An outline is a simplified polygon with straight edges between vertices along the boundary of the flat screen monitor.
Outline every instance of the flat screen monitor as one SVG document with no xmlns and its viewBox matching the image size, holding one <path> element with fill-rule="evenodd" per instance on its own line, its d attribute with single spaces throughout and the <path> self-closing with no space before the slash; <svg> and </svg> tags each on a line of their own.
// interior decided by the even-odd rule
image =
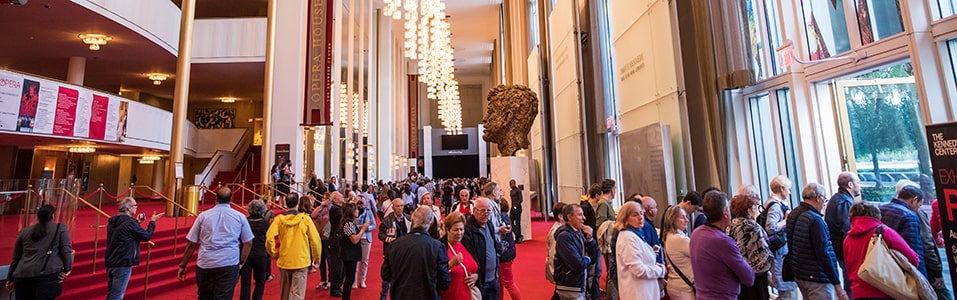
<svg viewBox="0 0 957 300">
<path fill-rule="evenodd" d="M 441 135 L 441 150 L 464 150 L 469 148 L 468 135 L 463 134 L 461 135 Z"/>
</svg>

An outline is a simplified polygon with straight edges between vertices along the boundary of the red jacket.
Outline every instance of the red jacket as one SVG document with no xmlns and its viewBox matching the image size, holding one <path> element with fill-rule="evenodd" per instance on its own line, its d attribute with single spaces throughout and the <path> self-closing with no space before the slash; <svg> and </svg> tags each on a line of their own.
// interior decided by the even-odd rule
<svg viewBox="0 0 957 300">
<path fill-rule="evenodd" d="M 867 252 L 870 240 L 876 227 L 882 224 L 881 220 L 872 217 L 864 216 L 856 216 L 851 221 L 851 228 L 844 242 L 844 255 L 850 281 L 851 281 L 851 293 L 856 298 L 888 298 L 890 297 L 876 288 L 863 281 L 858 277 L 857 272 L 864 260 Z M 890 227 L 884 226 L 883 233 L 883 239 L 889 248 L 901 252 L 916 267 L 919 263 L 919 257 L 908 245 L 898 233 Z"/>
</svg>

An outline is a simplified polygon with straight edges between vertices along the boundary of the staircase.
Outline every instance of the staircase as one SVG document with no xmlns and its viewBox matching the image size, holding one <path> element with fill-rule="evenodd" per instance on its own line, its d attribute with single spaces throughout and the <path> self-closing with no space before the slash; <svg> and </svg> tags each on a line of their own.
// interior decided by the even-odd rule
<svg viewBox="0 0 957 300">
<path fill-rule="evenodd" d="M 261 154 L 261 146 L 249 146 L 241 161 L 237 165 L 237 169 L 232 171 L 220 171 L 214 178 L 210 187 L 212 189 L 217 188 L 220 184 L 224 185 L 234 183 L 240 183 L 245 174 L 245 186 L 250 189 L 254 189 L 254 184 L 258 184 L 262 182 L 260 174 Z M 247 203 L 257 197 L 246 190 L 235 188 L 233 191 L 233 198 L 234 202 L 243 202 Z M 215 195 L 212 193 L 205 193 L 202 197 L 204 203 L 215 203 Z"/>
<path fill-rule="evenodd" d="M 155 244 L 150 252 L 149 279 L 149 286 L 148 297 L 159 297 L 165 292 L 190 287 L 195 288 L 195 277 L 192 272 L 186 280 L 181 282 L 176 278 L 180 261 L 185 250 L 186 241 L 185 236 L 195 218 L 180 218 L 178 233 L 174 226 L 175 218 L 163 218 L 158 221 L 152 240 Z M 81 242 L 74 242 L 73 246 L 75 251 L 74 263 L 71 276 L 63 282 L 63 293 L 59 299 L 92 299 L 103 298 L 107 290 L 107 276 L 104 262 L 106 243 L 106 228 L 101 228 L 96 256 L 95 275 L 93 272 L 94 242 L 90 240 Z M 148 245 L 142 242 L 141 249 L 140 265 L 133 267 L 131 276 L 126 292 L 126 299 L 143 299 L 146 281 L 147 253 Z M 191 259 L 189 271 L 195 272 L 195 259 Z M 178 236 L 177 247 L 174 254 L 174 240 Z"/>
</svg>

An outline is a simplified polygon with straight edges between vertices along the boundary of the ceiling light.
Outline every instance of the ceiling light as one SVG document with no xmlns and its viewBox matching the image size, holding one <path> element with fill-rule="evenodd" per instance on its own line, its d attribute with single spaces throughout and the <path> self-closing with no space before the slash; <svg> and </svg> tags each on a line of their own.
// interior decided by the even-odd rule
<svg viewBox="0 0 957 300">
<path fill-rule="evenodd" d="M 223 103 L 232 103 L 236 102 L 237 98 L 233 97 L 221 97 L 220 100 Z"/>
<path fill-rule="evenodd" d="M 79 38 L 82 39 L 85 44 L 89 45 L 89 49 L 93 51 L 99 50 L 101 46 L 106 44 L 114 38 L 103 34 L 96 34 L 90 33 L 92 34 L 83 34 L 79 35 Z"/>
<path fill-rule="evenodd" d="M 154 85 L 161 85 L 162 81 L 163 81 L 167 80 L 170 76 L 170 75 L 162 73 L 146 73 L 148 74 L 144 74 L 151 80 L 152 80 Z"/>
<path fill-rule="evenodd" d="M 156 155 L 145 155 L 141 157 L 141 160 L 154 161 L 160 160 L 161 158 L 160 156 Z"/>
<path fill-rule="evenodd" d="M 69 146 L 68 148 L 68 152 L 73 153 L 94 153 L 97 149 L 93 146 Z"/>
<path fill-rule="evenodd" d="M 144 158 L 145 159 L 139 159 L 138 162 L 140 164 L 154 164 L 154 161 L 152 160 L 148 160 Z"/>
</svg>

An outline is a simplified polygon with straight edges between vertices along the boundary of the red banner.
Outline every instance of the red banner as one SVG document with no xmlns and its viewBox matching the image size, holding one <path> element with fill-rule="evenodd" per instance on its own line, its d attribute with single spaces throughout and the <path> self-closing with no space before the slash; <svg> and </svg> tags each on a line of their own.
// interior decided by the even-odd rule
<svg viewBox="0 0 957 300">
<path fill-rule="evenodd" d="M 306 72 L 307 82 L 305 94 L 305 108 L 303 112 L 303 123 L 307 126 L 313 126 L 332 125 L 331 110 L 331 77 L 332 51 L 333 1 L 327 0 L 309 0 L 309 7 L 307 29 L 307 61 Z"/>
<path fill-rule="evenodd" d="M 91 107 L 91 113 L 89 125 L 89 138 L 94 139 L 103 140 L 105 137 L 106 127 L 109 105 L 109 98 L 107 97 L 93 94 L 93 101 Z"/>
<path fill-rule="evenodd" d="M 74 124 L 76 117 L 76 111 L 78 98 L 79 94 L 77 90 L 60 86 L 59 88 L 56 106 L 56 110 L 53 128 L 53 134 L 65 136 L 73 136 Z"/>
<path fill-rule="evenodd" d="M 415 74 L 409 74 L 407 83 L 408 87 L 408 98 L 409 110 L 408 108 L 409 116 L 409 152 L 410 158 L 418 158 L 418 144 L 419 134 L 418 129 L 419 125 L 418 118 L 418 89 L 419 85 L 418 80 L 419 75 Z"/>
</svg>

